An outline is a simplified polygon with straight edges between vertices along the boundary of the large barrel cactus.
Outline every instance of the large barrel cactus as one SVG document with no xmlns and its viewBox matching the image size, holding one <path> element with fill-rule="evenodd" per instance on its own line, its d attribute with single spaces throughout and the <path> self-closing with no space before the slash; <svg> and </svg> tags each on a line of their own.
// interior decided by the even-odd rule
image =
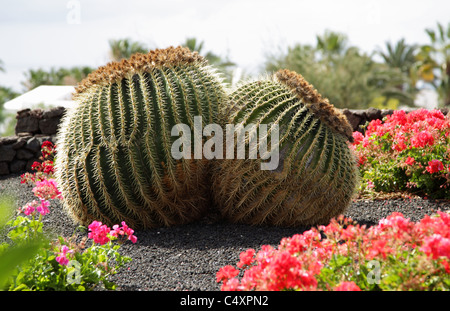
<svg viewBox="0 0 450 311">
<path fill-rule="evenodd" d="M 134 54 L 130 59 L 110 63 L 96 70 L 78 85 L 74 97 L 77 106 L 70 109 L 62 121 L 57 140 L 58 153 L 55 161 L 57 181 L 64 197 L 64 207 L 76 221 L 86 225 L 94 220 L 109 224 L 124 222 L 136 228 L 148 228 L 188 223 L 201 217 L 209 206 L 208 160 L 194 157 L 175 159 L 171 153 L 172 144 L 178 137 L 170 135 L 174 124 L 185 124 L 193 129 L 195 116 L 201 116 L 204 123 L 215 123 L 218 116 L 218 105 L 224 101 L 225 94 L 221 80 L 203 57 L 183 47 L 151 50 L 148 54 Z"/>
<path fill-rule="evenodd" d="M 298 226 L 303 225 L 316 225 L 326 223 L 332 218 L 344 212 L 350 202 L 358 181 L 356 162 L 347 142 L 353 140 L 351 128 L 345 116 L 317 92 L 300 74 L 287 70 L 280 70 L 275 75 L 255 81 L 243 83 L 232 92 L 229 98 L 228 123 L 247 127 L 253 124 L 258 130 L 255 148 L 259 151 L 257 159 L 250 159 L 252 136 L 246 135 L 245 146 L 247 154 L 245 158 L 239 157 L 236 150 L 239 150 L 237 135 L 234 140 L 235 158 L 216 162 L 213 180 L 213 190 L 215 203 L 223 217 L 233 222 L 261 225 Z M 265 150 L 279 153 L 278 163 L 262 156 Z M 270 161 L 279 165 L 263 170 L 261 164 Z M 263 132 L 259 126 L 265 124 L 268 130 Z M 278 139 L 272 139 L 276 133 Z"/>
</svg>

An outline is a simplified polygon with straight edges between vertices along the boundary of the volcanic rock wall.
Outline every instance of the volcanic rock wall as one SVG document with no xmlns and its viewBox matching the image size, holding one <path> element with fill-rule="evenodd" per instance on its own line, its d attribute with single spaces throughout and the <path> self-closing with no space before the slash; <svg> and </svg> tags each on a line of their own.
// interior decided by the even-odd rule
<svg viewBox="0 0 450 311">
<path fill-rule="evenodd" d="M 27 109 L 19 111 L 16 116 L 15 136 L 0 137 L 0 175 L 5 175 L 13 173 L 19 173 L 31 170 L 31 165 L 41 157 L 41 145 L 46 140 L 55 143 L 57 130 L 60 121 L 65 111 L 65 107 L 59 107 L 46 110 L 37 109 L 33 110 Z"/>
</svg>

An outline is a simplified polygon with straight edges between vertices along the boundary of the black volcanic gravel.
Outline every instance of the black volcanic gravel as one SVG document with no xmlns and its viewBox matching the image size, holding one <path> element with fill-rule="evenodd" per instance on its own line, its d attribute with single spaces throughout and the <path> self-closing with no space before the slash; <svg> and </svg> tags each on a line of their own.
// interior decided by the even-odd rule
<svg viewBox="0 0 450 311">
<path fill-rule="evenodd" d="M 215 278 L 216 272 L 225 265 L 235 265 L 241 252 L 249 248 L 254 248 L 257 252 L 262 245 L 268 244 L 277 246 L 282 238 L 291 236 L 309 229 L 304 227 L 290 228 L 258 227 L 217 222 L 205 218 L 197 223 L 175 227 L 154 229 L 134 232 L 138 239 L 137 244 L 127 243 L 121 247 L 122 254 L 131 257 L 132 261 L 117 274 L 110 279 L 118 285 L 118 290 L 125 291 L 196 291 L 215 291 L 220 290 L 220 284 L 216 283 Z M 400 212 L 406 217 L 413 221 L 419 221 L 423 216 L 432 214 L 439 210 L 445 211 L 450 209 L 450 202 L 419 199 L 397 199 L 375 201 L 365 200 L 354 202 L 344 214 L 361 224 L 373 225 L 393 212 Z M 77 226 L 62 210 L 60 203 L 56 201 L 51 204 L 51 212 L 44 217 L 44 227 L 62 236 L 71 236 Z M 8 175 L 0 178 L 0 195 L 11 194 L 16 197 L 17 207 L 21 206 L 34 199 L 31 186 L 20 184 L 20 175 Z"/>
</svg>

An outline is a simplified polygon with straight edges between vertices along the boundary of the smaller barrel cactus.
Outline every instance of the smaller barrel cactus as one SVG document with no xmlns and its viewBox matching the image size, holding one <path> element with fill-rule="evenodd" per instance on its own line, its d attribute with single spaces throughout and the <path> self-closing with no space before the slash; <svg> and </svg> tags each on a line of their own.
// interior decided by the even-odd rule
<svg viewBox="0 0 450 311">
<path fill-rule="evenodd" d="M 64 199 L 64 207 L 75 220 L 85 225 L 94 220 L 109 224 L 124 222 L 135 228 L 148 228 L 188 223 L 203 216 L 209 206 L 209 161 L 202 158 L 187 157 L 175 159 L 172 154 L 172 146 L 177 137 L 170 132 L 175 124 L 185 124 L 193 129 L 195 116 L 201 116 L 204 123 L 216 123 L 220 105 L 226 97 L 221 80 L 203 57 L 183 47 L 152 50 L 147 54 L 134 54 L 130 59 L 110 63 L 96 70 L 78 85 L 74 97 L 77 105 L 69 111 L 62 121 L 57 140 L 58 154 L 55 161 L 56 175 Z"/>
<path fill-rule="evenodd" d="M 216 162 L 213 180 L 213 194 L 215 203 L 223 217 L 230 221 L 258 225 L 272 225 L 287 226 L 314 225 L 327 223 L 331 218 L 343 213 L 349 204 L 358 182 L 358 174 L 355 158 L 347 142 L 353 140 L 351 128 L 345 116 L 317 92 L 300 74 L 287 70 L 280 70 L 274 75 L 260 80 L 243 83 L 230 94 L 228 109 L 225 113 L 228 117 L 227 123 L 258 126 L 264 124 L 268 127 L 266 140 L 257 141 L 256 149 L 260 151 L 260 155 L 255 159 L 237 157 Z M 261 147 L 270 145 L 272 141 L 272 151 L 277 150 L 279 157 L 278 166 L 274 169 L 261 169 L 261 163 L 268 162 L 261 157 Z M 250 134 L 247 138 L 245 148 L 250 151 Z M 235 139 L 235 151 L 239 148 L 237 139 Z M 271 139 L 274 134 L 278 135 L 277 139 Z"/>
</svg>

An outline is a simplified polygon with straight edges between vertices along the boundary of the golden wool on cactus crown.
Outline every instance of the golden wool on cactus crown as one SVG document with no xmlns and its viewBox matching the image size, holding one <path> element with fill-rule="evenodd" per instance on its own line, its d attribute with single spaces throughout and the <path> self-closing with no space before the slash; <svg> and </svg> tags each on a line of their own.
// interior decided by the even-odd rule
<svg viewBox="0 0 450 311">
<path fill-rule="evenodd" d="M 275 75 L 278 80 L 290 88 L 304 103 L 307 108 L 335 131 L 345 136 L 351 142 L 353 142 L 353 138 L 352 134 L 353 132 L 352 128 L 344 114 L 329 103 L 328 99 L 324 98 L 298 73 L 286 69 L 282 70 L 279 70 Z"/>
<path fill-rule="evenodd" d="M 183 64 L 188 64 L 197 63 L 201 65 L 206 65 L 206 60 L 196 52 L 192 52 L 187 48 L 179 46 L 177 47 L 169 47 L 165 49 L 157 49 L 149 51 L 147 54 L 138 53 L 134 54 L 128 59 L 124 59 L 118 62 L 111 62 L 104 66 L 100 67 L 91 73 L 76 86 L 74 96 L 82 93 L 91 86 L 96 86 L 100 84 L 111 84 L 119 81 L 127 77 L 131 74 L 142 72 L 148 72 L 153 68 L 158 67 L 160 68 L 166 66 L 171 67 Z"/>
</svg>

